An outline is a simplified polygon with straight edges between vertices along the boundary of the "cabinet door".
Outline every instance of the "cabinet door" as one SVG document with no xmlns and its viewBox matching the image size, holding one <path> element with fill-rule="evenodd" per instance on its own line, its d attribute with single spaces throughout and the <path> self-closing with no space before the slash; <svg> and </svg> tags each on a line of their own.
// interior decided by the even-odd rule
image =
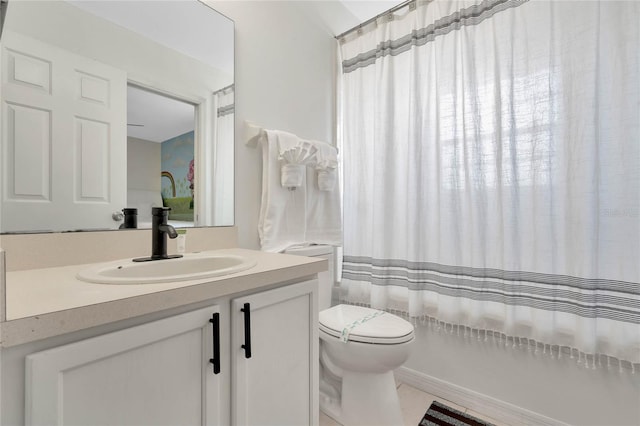
<svg viewBox="0 0 640 426">
<path fill-rule="evenodd" d="M 214 375 L 209 360 L 212 356 L 213 329 L 209 320 L 214 313 L 219 313 L 218 305 L 33 354 L 26 357 L 26 424 L 33 425 L 214 425 L 228 423 L 228 401 L 221 407 L 221 399 L 229 385 L 224 386 L 224 374 Z"/>
<path fill-rule="evenodd" d="M 232 336 L 232 423 L 238 425 L 299 425 L 318 424 L 318 380 L 317 279 L 234 299 L 231 306 Z M 250 309 L 250 329 L 245 330 L 245 306 Z M 243 347 L 249 344 L 251 348 L 251 358 Z M 245 334 L 250 331 L 250 342 Z"/>
</svg>

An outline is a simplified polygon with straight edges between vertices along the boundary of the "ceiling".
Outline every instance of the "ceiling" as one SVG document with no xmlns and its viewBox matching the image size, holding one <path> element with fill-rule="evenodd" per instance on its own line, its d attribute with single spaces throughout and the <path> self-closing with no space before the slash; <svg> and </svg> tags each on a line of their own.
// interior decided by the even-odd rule
<svg viewBox="0 0 640 426">
<path fill-rule="evenodd" d="M 127 87 L 127 136 L 160 143 L 175 137 L 194 130 L 195 114 L 195 109 L 194 105 L 170 98 L 132 86 Z"/>
<path fill-rule="evenodd" d="M 401 3 L 403 1 L 393 0 L 377 0 L 373 1 L 365 0 L 341 0 L 342 5 L 359 21 L 351 27 L 345 28 L 341 31 L 338 34 L 348 30 L 354 26 L 364 22 L 374 17 L 379 14 L 384 12 Z"/>
<path fill-rule="evenodd" d="M 328 32 L 334 36 L 338 35 L 384 12 L 401 3 L 402 0 L 311 0 L 309 1 L 290 1 L 290 5 L 294 5 L 303 11 L 309 19 L 324 27 Z"/>
</svg>

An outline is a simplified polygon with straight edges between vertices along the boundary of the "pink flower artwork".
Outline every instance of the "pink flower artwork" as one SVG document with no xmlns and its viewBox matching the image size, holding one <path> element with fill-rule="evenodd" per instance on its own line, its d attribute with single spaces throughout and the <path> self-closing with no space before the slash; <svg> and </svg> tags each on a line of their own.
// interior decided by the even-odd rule
<svg viewBox="0 0 640 426">
<path fill-rule="evenodd" d="M 190 183 L 191 184 L 191 188 L 193 188 L 194 172 L 194 160 L 193 158 L 190 162 L 189 166 L 189 170 L 187 174 L 187 179 Z"/>
</svg>

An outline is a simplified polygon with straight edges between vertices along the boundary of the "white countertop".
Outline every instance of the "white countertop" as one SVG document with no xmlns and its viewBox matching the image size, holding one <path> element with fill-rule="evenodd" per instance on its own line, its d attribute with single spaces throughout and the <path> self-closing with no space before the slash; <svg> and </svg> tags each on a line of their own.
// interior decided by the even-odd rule
<svg viewBox="0 0 640 426">
<path fill-rule="evenodd" d="M 282 282 L 299 279 L 327 270 L 327 260 L 241 249 L 224 249 L 210 252 L 239 255 L 254 258 L 257 263 L 253 268 L 226 276 L 179 282 L 135 285 L 127 284 L 94 284 L 77 280 L 76 273 L 90 265 L 77 265 L 10 272 L 6 273 L 6 322 L 1 323 L 2 346 L 7 347 L 121 320 L 202 301 L 258 289 Z"/>
</svg>

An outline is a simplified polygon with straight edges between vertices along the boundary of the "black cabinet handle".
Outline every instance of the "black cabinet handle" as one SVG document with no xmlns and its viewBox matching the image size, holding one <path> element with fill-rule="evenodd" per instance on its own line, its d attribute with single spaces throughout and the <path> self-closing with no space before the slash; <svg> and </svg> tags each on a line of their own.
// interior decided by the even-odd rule
<svg viewBox="0 0 640 426">
<path fill-rule="evenodd" d="M 213 357 L 208 361 L 213 364 L 213 373 L 216 374 L 220 373 L 220 330 L 219 313 L 214 313 L 209 321 L 212 325 L 213 345 Z"/>
<path fill-rule="evenodd" d="M 245 358 L 251 358 L 252 354 L 251 347 L 251 336 L 250 313 L 250 303 L 244 303 L 243 307 L 240 311 L 244 313 L 244 327 L 245 343 L 241 346 L 245 351 Z"/>
</svg>

